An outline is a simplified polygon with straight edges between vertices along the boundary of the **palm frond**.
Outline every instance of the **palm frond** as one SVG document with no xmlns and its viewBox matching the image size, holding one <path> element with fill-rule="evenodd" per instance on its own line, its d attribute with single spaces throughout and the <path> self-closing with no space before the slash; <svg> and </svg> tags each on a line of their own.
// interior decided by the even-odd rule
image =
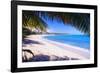
<svg viewBox="0 0 100 73">
<path fill-rule="evenodd" d="M 59 22 L 63 22 L 65 24 L 71 24 L 69 25 L 73 26 L 82 32 L 86 33 L 87 34 L 91 34 L 89 33 L 90 29 L 90 15 L 86 13 L 66 13 L 62 12 L 64 13 L 58 12 L 39 12 L 38 10 L 37 15 L 41 17 L 42 17 L 47 20 L 50 19 L 48 20 L 54 21 L 52 20 L 57 20 Z"/>
<path fill-rule="evenodd" d="M 23 18 L 23 25 L 26 26 L 39 29 L 43 31 L 46 31 L 47 26 L 46 22 L 44 22 L 42 18 L 45 18 L 43 19 L 54 21 L 55 20 L 59 22 L 61 22 L 66 25 L 67 25 L 67 24 L 72 26 L 81 31 L 82 32 L 84 32 L 86 34 L 90 34 L 90 15 L 86 13 L 75 13 L 61 12 L 53 12 L 39 11 L 27 11 L 25 12 L 26 11 L 24 11 L 23 15 L 24 13 Z"/>
<path fill-rule="evenodd" d="M 43 31 L 46 31 L 47 25 L 44 21 L 33 12 L 29 12 L 25 11 L 27 12 L 23 11 L 23 26 L 26 27 L 30 27 L 31 29 L 35 29 Z"/>
</svg>

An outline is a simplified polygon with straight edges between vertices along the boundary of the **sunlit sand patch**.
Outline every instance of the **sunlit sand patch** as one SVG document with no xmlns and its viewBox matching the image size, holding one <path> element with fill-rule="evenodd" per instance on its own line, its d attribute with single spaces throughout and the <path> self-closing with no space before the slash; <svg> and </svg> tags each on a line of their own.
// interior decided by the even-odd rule
<svg viewBox="0 0 100 73">
<path fill-rule="evenodd" d="M 27 53 L 23 54 L 23 58 L 25 58 L 25 55 L 27 57 L 27 61 L 40 61 L 38 60 L 43 61 L 48 61 L 63 60 L 81 60 L 88 59 L 89 53 L 88 51 L 84 49 L 85 50 L 81 50 L 81 48 L 76 47 L 69 45 L 62 44 L 57 42 L 51 41 L 43 38 L 43 36 L 47 36 L 45 35 L 31 35 L 27 37 L 28 40 L 32 40 L 33 42 L 34 43 L 27 44 L 26 43 L 24 47 L 23 45 L 23 49 L 27 49 L 31 51 L 34 55 L 33 57 L 31 53 L 29 55 L 29 52 L 25 52 Z M 36 42 L 37 43 L 34 42 L 35 40 Z"/>
</svg>

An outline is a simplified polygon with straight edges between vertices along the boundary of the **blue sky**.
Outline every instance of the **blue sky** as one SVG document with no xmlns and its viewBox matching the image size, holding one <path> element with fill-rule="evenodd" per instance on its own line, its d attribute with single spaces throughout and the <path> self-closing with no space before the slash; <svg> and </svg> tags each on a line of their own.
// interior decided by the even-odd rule
<svg viewBox="0 0 100 73">
<path fill-rule="evenodd" d="M 69 25 L 66 25 L 60 22 L 55 21 L 57 20 L 52 21 L 50 20 L 45 20 L 44 18 L 44 21 L 48 24 L 48 28 L 47 31 L 49 32 L 62 33 L 66 33 L 74 35 L 75 33 L 75 35 L 79 35 L 84 34 L 78 30 L 74 27 Z"/>
</svg>

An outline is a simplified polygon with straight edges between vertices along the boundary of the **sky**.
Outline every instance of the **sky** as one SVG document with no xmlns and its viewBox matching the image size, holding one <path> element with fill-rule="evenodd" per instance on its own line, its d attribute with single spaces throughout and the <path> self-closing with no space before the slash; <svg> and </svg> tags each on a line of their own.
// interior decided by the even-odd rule
<svg viewBox="0 0 100 73">
<path fill-rule="evenodd" d="M 47 31 L 49 32 L 60 33 L 66 33 L 74 35 L 74 34 L 77 35 L 82 35 L 83 33 L 79 31 L 79 30 L 74 27 L 70 25 L 67 25 L 66 23 L 66 25 L 62 23 L 55 20 L 54 21 L 48 20 L 43 19 L 48 25 Z"/>
</svg>

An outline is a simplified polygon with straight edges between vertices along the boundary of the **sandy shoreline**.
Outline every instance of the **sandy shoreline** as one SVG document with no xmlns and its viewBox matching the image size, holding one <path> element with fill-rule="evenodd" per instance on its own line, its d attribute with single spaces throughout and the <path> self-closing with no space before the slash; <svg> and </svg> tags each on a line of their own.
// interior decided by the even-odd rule
<svg viewBox="0 0 100 73">
<path fill-rule="evenodd" d="M 33 53 L 34 53 L 35 56 L 40 57 L 42 56 L 47 59 L 52 60 L 59 59 L 57 60 L 63 59 L 61 60 L 66 59 L 78 59 L 82 60 L 85 59 L 89 59 L 89 51 L 85 49 L 77 47 L 70 45 L 57 42 L 42 38 L 44 37 L 42 36 L 48 36 L 46 35 L 31 35 L 29 36 L 25 39 L 29 41 L 27 42 L 30 44 L 24 44 L 23 46 L 23 50 L 29 50 Z M 28 59 L 32 58 L 32 54 L 31 54 L 24 52 L 23 55 L 24 58 L 26 55 L 27 59 Z M 32 42 L 33 39 L 34 42 Z"/>
</svg>

